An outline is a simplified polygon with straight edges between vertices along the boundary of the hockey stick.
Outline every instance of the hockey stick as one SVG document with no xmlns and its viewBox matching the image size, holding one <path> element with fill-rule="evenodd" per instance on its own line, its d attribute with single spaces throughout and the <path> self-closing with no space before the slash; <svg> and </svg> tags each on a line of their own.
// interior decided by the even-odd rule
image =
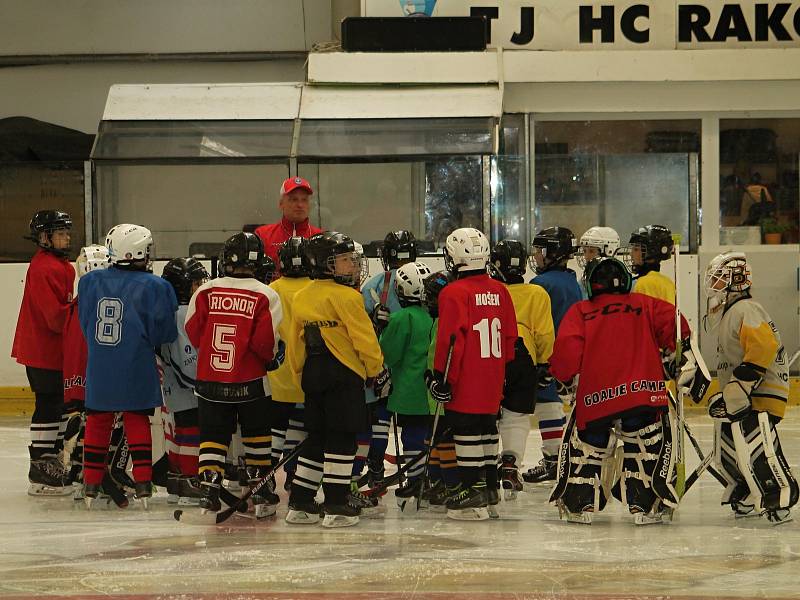
<svg viewBox="0 0 800 600">
<path fill-rule="evenodd" d="M 274 466 L 269 469 L 262 477 L 260 481 L 244 493 L 238 500 L 238 502 L 223 511 L 219 512 L 215 515 L 215 523 L 219 524 L 225 521 L 232 516 L 235 512 L 240 511 L 242 506 L 246 508 L 246 504 L 250 497 L 259 493 L 267 484 L 276 471 L 290 461 L 299 456 L 300 451 L 307 440 L 302 440 L 291 452 L 287 454 Z M 203 515 L 185 515 L 183 510 L 178 509 L 172 514 L 177 521 L 185 520 L 186 522 L 198 524 L 210 524 L 205 520 L 198 520 L 191 518 L 196 516 L 200 517 Z"/>
<path fill-rule="evenodd" d="M 684 490 L 684 496 L 689 491 L 703 473 L 705 471 L 711 468 L 711 464 L 713 460 L 714 456 L 713 452 L 706 456 L 694 471 L 690 474 L 685 483 Z"/>
<path fill-rule="evenodd" d="M 676 336 L 674 378 L 676 394 L 675 410 L 678 429 L 676 437 L 675 451 L 676 461 L 675 465 L 677 478 L 675 488 L 676 495 L 680 500 L 685 490 L 686 476 L 685 453 L 684 447 L 685 441 L 684 435 L 685 427 L 683 404 L 683 394 L 678 383 L 680 368 L 680 362 L 682 355 L 681 314 L 679 303 L 679 267 L 680 245 L 681 238 L 680 234 L 673 234 L 674 269 L 675 303 Z"/>
<path fill-rule="evenodd" d="M 698 457 L 701 461 L 705 461 L 706 457 L 698 441 L 689 427 L 687 423 L 683 422 L 683 429 L 686 435 L 689 439 Z M 709 465 L 708 468 L 709 472 L 718 480 L 723 487 L 727 487 L 727 482 L 714 467 Z M 673 408 L 676 403 L 675 399 L 672 397 L 671 393 L 668 393 L 670 404 Z M 713 458 L 713 449 L 711 455 Z"/>
<path fill-rule="evenodd" d="M 791 357 L 788 362 L 787 366 L 787 370 L 791 369 L 791 368 L 794 363 L 800 356 L 800 349 L 798 349 Z"/>
<path fill-rule="evenodd" d="M 404 457 L 400 453 L 400 442 L 398 432 L 397 417 L 397 413 L 393 413 L 391 418 L 392 422 L 394 439 L 395 453 L 396 460 L 396 464 L 402 466 Z M 405 478 L 402 476 L 399 483 L 401 487 L 405 483 Z M 404 507 L 404 504 L 401 508 L 401 511 Z"/>
<path fill-rule="evenodd" d="M 437 430 L 439 418 L 441 411 L 441 402 L 437 401 L 435 410 L 430 439 L 425 455 L 425 463 L 422 477 L 422 481 L 419 495 L 416 500 L 416 509 L 419 510 L 421 497 L 426 488 L 428 477 L 430 458 L 432 450 L 434 446 L 434 440 Z M 449 374 L 456 339 L 456 335 L 452 333 L 449 340 L 448 352 L 442 381 L 447 382 L 447 378 Z"/>
</svg>

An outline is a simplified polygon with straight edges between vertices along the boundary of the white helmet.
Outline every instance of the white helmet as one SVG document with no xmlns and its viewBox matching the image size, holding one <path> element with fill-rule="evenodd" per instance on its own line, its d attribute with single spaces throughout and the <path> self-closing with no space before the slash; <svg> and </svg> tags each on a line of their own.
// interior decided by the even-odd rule
<svg viewBox="0 0 800 600">
<path fill-rule="evenodd" d="M 732 299 L 731 294 L 734 298 L 739 294 L 747 292 L 752 284 L 751 271 L 744 253 L 737 251 L 729 251 L 720 254 L 711 260 L 705 271 L 704 280 L 704 290 L 707 297 L 707 308 L 705 318 L 706 330 L 713 329 L 720 321 L 726 305 Z"/>
<path fill-rule="evenodd" d="M 78 276 L 81 277 L 92 270 L 99 269 L 106 269 L 109 265 L 109 251 L 105 246 L 95 245 L 82 247 L 76 261 Z"/>
<path fill-rule="evenodd" d="M 486 270 L 490 255 L 489 243 L 485 235 L 480 231 L 474 228 L 465 227 L 457 229 L 447 236 L 445 248 L 445 265 L 448 271 L 453 272 L 463 271 Z"/>
<path fill-rule="evenodd" d="M 419 262 L 408 263 L 400 267 L 396 270 L 395 281 L 395 288 L 399 300 L 403 305 L 414 304 L 421 304 L 424 300 L 424 281 L 431 273 L 430 268 L 423 263 Z"/>
<path fill-rule="evenodd" d="M 579 244 L 579 251 L 576 257 L 577 262 L 581 268 L 585 268 L 587 262 L 595 258 L 602 257 L 611 257 L 615 256 L 620 247 L 620 239 L 618 234 L 613 228 L 598 226 L 594 226 L 589 229 L 581 236 Z M 592 252 L 588 257 L 586 251 L 587 248 L 596 249 L 596 253 Z"/>
<path fill-rule="evenodd" d="M 105 243 L 112 264 L 129 264 L 134 261 L 143 260 L 150 261 L 153 248 L 153 239 L 150 230 L 142 226 L 131 224 L 121 224 L 111 228 L 106 236 Z"/>
</svg>

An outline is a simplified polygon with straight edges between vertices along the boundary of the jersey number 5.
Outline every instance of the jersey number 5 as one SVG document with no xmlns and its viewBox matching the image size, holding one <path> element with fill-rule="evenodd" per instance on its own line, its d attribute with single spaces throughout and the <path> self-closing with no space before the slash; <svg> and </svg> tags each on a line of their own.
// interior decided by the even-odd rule
<svg viewBox="0 0 800 600">
<path fill-rule="evenodd" d="M 103 297 L 99 301 L 97 307 L 97 319 L 95 333 L 95 339 L 99 345 L 115 346 L 121 341 L 121 334 L 123 311 L 124 306 L 122 301 L 118 298 Z"/>
<path fill-rule="evenodd" d="M 233 342 L 236 337 L 236 326 L 226 324 L 216 323 L 213 328 L 213 332 L 211 360 L 211 367 L 217 371 L 228 372 L 232 371 L 235 358 L 235 345 Z"/>
<path fill-rule="evenodd" d="M 500 319 L 496 317 L 489 321 L 488 317 L 483 319 L 474 325 L 472 329 L 478 332 L 480 337 L 480 354 L 481 358 L 502 358 L 501 325 Z"/>
</svg>

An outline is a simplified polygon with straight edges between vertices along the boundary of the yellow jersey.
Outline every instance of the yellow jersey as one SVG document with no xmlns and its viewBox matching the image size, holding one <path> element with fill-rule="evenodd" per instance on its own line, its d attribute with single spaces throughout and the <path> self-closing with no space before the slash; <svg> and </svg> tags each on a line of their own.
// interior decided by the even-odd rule
<svg viewBox="0 0 800 600">
<path fill-rule="evenodd" d="M 539 364 L 547 362 L 552 354 L 555 336 L 550 297 L 544 288 L 536 284 L 516 283 L 507 286 L 515 309 L 518 328 L 518 334 L 522 339 L 535 364 Z"/>
<path fill-rule="evenodd" d="M 672 280 L 657 271 L 651 271 L 646 274 L 637 278 L 635 281 L 632 291 L 665 301 L 675 305 L 675 286 Z"/>
<path fill-rule="evenodd" d="M 302 343 L 299 339 L 289 338 L 290 333 L 293 299 L 298 291 L 310 284 L 311 280 L 307 277 L 292 278 L 284 276 L 274 281 L 269 285 L 279 296 L 283 310 L 283 319 L 278 329 L 280 337 L 287 346 L 287 353 L 290 346 Z M 296 404 L 304 402 L 304 393 L 293 377 L 288 362 L 286 360 L 278 369 L 267 374 L 272 394 L 272 399 L 276 401 Z"/>
</svg>

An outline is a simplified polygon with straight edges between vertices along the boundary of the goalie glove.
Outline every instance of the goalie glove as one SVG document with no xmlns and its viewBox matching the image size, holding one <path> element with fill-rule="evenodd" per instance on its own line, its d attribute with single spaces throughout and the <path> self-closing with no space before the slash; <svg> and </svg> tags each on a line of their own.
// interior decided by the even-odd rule
<svg viewBox="0 0 800 600">
<path fill-rule="evenodd" d="M 553 376 L 549 372 L 550 367 L 549 363 L 542 363 L 537 366 L 538 375 L 537 386 L 539 391 L 545 390 L 547 388 L 552 384 L 554 380 Z"/>
<path fill-rule="evenodd" d="M 389 368 L 385 368 L 374 378 L 373 387 L 374 393 L 377 399 L 381 400 L 389 397 L 393 390 L 393 388 Z"/>
<path fill-rule="evenodd" d="M 437 402 L 444 403 L 450 402 L 452 399 L 452 395 L 450 385 L 444 379 L 443 374 L 437 371 L 426 370 L 424 375 L 425 381 L 432 398 Z"/>
<path fill-rule="evenodd" d="M 709 414 L 714 418 L 736 421 L 740 420 L 749 414 L 752 408 L 751 395 L 761 382 L 762 378 L 758 367 L 749 363 L 742 363 L 734 369 L 731 378 L 720 393 L 715 394 L 709 405 Z"/>
<path fill-rule="evenodd" d="M 390 314 L 390 312 L 388 308 L 382 304 L 376 303 L 373 309 L 371 317 L 372 323 L 376 330 L 380 332 L 388 325 Z"/>
<path fill-rule="evenodd" d="M 277 349 L 273 357 L 272 361 L 269 362 L 266 367 L 267 371 L 270 372 L 277 370 L 283 363 L 285 359 L 285 351 L 286 347 L 283 340 L 279 340 L 278 343 Z"/>
</svg>

